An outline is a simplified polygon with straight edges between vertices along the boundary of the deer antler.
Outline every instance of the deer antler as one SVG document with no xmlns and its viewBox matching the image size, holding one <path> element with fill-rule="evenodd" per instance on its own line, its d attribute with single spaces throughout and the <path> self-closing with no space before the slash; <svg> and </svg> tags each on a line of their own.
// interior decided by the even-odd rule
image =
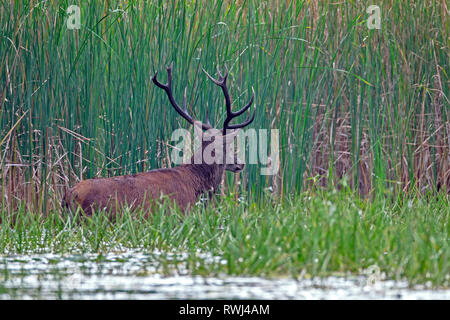
<svg viewBox="0 0 450 320">
<path fill-rule="evenodd" d="M 170 66 L 166 67 L 167 73 L 167 83 L 165 84 L 160 83 L 157 79 L 158 72 L 151 78 L 155 85 L 164 90 L 169 98 L 170 102 L 176 111 L 185 119 L 191 124 L 194 125 L 200 124 L 202 129 L 205 130 L 211 129 L 213 127 L 208 123 L 203 123 L 198 121 L 194 121 L 194 120 L 188 113 L 186 104 L 187 96 L 187 90 L 185 89 L 183 100 L 183 109 L 178 105 L 173 96 L 172 89 L 172 75 L 173 61 Z"/>
<path fill-rule="evenodd" d="M 242 123 L 238 124 L 230 125 L 229 123 L 235 118 L 239 116 L 249 109 L 254 100 L 254 90 L 252 86 L 252 96 L 250 100 L 243 108 L 238 111 L 234 112 L 231 109 L 231 100 L 229 95 L 227 86 L 226 82 L 228 75 L 228 70 L 225 64 L 225 73 L 226 74 L 222 75 L 218 67 L 217 70 L 219 76 L 218 79 L 213 78 L 207 71 L 203 69 L 208 78 L 214 83 L 220 87 L 221 87 L 225 98 L 226 110 L 226 114 L 227 114 L 226 118 L 224 122 L 223 130 L 223 134 L 225 134 L 227 129 L 237 129 L 242 128 L 248 125 L 253 121 L 255 116 L 256 108 L 254 110 L 252 116 L 247 118 L 247 120 Z"/>
<path fill-rule="evenodd" d="M 206 70 L 203 70 L 207 76 L 212 82 L 221 87 L 225 98 L 226 112 L 226 117 L 222 131 L 225 136 L 227 129 L 237 129 L 242 128 L 250 124 L 254 119 L 256 111 L 256 108 L 251 116 L 247 117 L 245 121 L 239 124 L 229 124 L 233 119 L 239 116 L 248 110 L 253 102 L 255 93 L 252 86 L 252 96 L 249 102 L 241 109 L 235 112 L 232 111 L 231 106 L 231 101 L 226 82 L 228 75 L 228 70 L 225 64 L 225 73 L 223 76 L 218 68 L 217 70 L 219 75 L 218 79 L 213 78 Z M 183 100 L 183 109 L 178 105 L 173 96 L 172 89 L 172 74 L 173 62 L 170 66 L 166 67 L 168 78 L 166 85 L 161 83 L 157 80 L 157 71 L 152 78 L 153 83 L 165 91 L 172 105 L 177 112 L 192 125 L 200 125 L 203 130 L 207 130 L 213 128 L 209 122 L 209 118 L 207 123 L 196 121 L 188 114 L 186 103 L 187 89 L 185 89 Z M 207 111 L 207 118 L 208 116 L 208 109 Z"/>
</svg>

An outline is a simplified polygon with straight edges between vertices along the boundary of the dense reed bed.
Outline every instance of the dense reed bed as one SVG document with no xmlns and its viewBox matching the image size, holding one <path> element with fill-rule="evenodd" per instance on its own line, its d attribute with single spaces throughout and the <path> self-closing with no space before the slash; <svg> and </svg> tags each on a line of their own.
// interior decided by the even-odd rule
<svg viewBox="0 0 450 320">
<path fill-rule="evenodd" d="M 189 107 L 198 118 L 205 120 L 207 106 L 211 122 L 220 125 L 223 120 L 223 95 L 204 77 L 201 67 L 212 73 L 226 64 L 230 70 L 229 85 L 236 109 L 248 100 L 253 85 L 256 93 L 257 114 L 253 127 L 257 129 L 280 129 L 280 172 L 274 176 L 261 176 L 258 165 L 251 165 L 235 180 L 230 176 L 225 181 L 223 190 L 238 188 L 252 199 L 260 199 L 268 190 L 284 195 L 311 189 L 347 186 L 368 197 L 402 195 L 407 193 L 430 194 L 440 191 L 447 194 L 450 189 L 450 155 L 448 9 L 446 1 L 383 1 L 381 5 L 381 29 L 367 29 L 366 1 L 249 1 L 1 1 L 0 8 L 0 189 L 2 203 L 9 211 L 22 205 L 44 214 L 58 207 L 65 188 L 82 179 L 131 173 L 170 166 L 171 134 L 173 130 L 187 125 L 169 106 L 166 97 L 151 84 L 151 76 L 158 70 L 164 79 L 164 66 L 173 61 L 175 94 L 181 98 L 187 86 Z M 72 4 L 79 4 L 81 29 L 67 29 L 67 7 Z"/>
</svg>

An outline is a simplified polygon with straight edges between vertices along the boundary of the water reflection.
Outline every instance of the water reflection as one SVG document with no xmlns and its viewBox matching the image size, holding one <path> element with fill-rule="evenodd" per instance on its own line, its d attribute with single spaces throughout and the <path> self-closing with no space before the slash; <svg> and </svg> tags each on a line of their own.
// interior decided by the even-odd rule
<svg viewBox="0 0 450 320">
<path fill-rule="evenodd" d="M 0 257 L 0 299 L 7 299 L 179 299 L 450 299 L 450 290 L 432 290 L 424 288 L 410 289 L 406 281 L 401 282 L 387 280 L 371 282 L 366 276 L 329 277 L 320 279 L 308 279 L 296 280 L 291 278 L 271 279 L 255 277 L 234 277 L 230 276 L 210 277 L 190 276 L 184 262 L 188 254 L 169 254 L 157 252 L 149 254 L 131 251 L 126 252 L 101 255 L 96 254 L 62 255 L 49 254 Z M 198 263 L 226 263 L 220 258 L 198 252 Z"/>
</svg>

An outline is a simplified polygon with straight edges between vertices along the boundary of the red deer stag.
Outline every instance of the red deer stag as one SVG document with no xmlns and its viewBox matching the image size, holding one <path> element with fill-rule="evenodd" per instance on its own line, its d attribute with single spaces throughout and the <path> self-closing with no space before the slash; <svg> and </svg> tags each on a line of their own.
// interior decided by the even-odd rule
<svg viewBox="0 0 450 320">
<path fill-rule="evenodd" d="M 120 207 L 127 204 L 134 208 L 143 204 L 144 209 L 149 209 L 153 200 L 159 200 L 163 194 L 173 201 L 184 213 L 196 203 L 201 195 L 205 193 L 216 192 L 221 182 L 224 170 L 239 172 L 244 168 L 244 164 L 239 164 L 237 157 L 233 150 L 234 163 L 228 164 L 223 161 L 216 161 L 209 165 L 202 159 L 199 164 L 193 159 L 200 159 L 195 154 L 187 164 L 183 164 L 173 168 L 157 169 L 142 173 L 104 178 L 97 178 L 81 181 L 66 192 L 62 203 L 73 211 L 79 206 L 83 209 L 85 215 L 90 216 L 94 210 L 105 209 L 115 215 L 116 206 Z M 222 147 L 214 150 L 223 149 L 222 159 L 226 159 L 226 144 L 230 136 L 235 136 L 238 130 L 248 125 L 254 120 L 255 112 L 242 123 L 238 124 L 229 124 L 232 120 L 247 111 L 253 102 L 254 98 L 254 91 L 252 87 L 252 96 L 249 102 L 238 111 L 233 112 L 231 108 L 231 102 L 226 82 L 229 75 L 225 65 L 225 72 L 223 76 L 218 69 L 219 78 L 215 79 L 204 70 L 209 79 L 221 88 L 225 97 L 226 117 L 222 129 L 213 141 L 222 140 Z M 172 89 L 172 65 L 167 68 L 167 84 L 162 84 L 157 79 L 157 71 L 152 78 L 154 84 L 165 91 L 173 108 L 186 120 L 192 125 L 205 130 L 213 129 L 209 122 L 205 123 L 195 121 L 188 113 L 186 106 L 186 90 L 184 96 L 183 109 L 178 105 L 173 96 Z M 212 141 L 207 141 L 203 139 L 201 148 L 195 151 L 203 153 L 205 149 Z"/>
</svg>

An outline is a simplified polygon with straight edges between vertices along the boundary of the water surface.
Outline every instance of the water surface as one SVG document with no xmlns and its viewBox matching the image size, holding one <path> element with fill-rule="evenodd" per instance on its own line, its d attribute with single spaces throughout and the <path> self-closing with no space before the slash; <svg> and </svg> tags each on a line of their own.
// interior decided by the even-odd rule
<svg viewBox="0 0 450 320">
<path fill-rule="evenodd" d="M 156 252 L 151 254 L 132 251 L 101 255 L 96 254 L 62 255 L 48 254 L 0 256 L 0 299 L 182 299 L 450 299 L 450 290 L 433 290 L 423 286 L 409 289 L 407 281 L 384 280 L 382 275 L 373 274 L 357 276 L 351 275 L 309 279 L 245 277 L 227 276 L 227 275 L 212 277 L 190 276 L 182 261 L 188 256 L 184 254 L 169 255 Z M 225 263 L 218 257 L 214 257 L 207 254 L 198 254 L 203 263 Z M 163 272 L 171 258 L 176 266 Z"/>
</svg>

